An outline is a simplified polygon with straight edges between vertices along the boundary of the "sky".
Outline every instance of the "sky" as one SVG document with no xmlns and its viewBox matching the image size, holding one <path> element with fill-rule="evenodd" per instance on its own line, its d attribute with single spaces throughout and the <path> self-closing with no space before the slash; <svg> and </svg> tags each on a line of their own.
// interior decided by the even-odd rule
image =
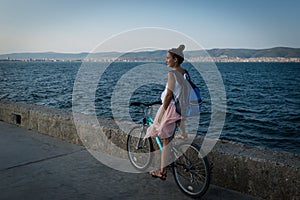
<svg viewBox="0 0 300 200">
<path fill-rule="evenodd" d="M 300 48 L 300 28 L 298 20 L 300 16 L 300 0 L 294 0 L 209 0 L 163 1 L 111 0 L 38 0 L 0 0 L 0 54 L 23 52 L 61 52 L 70 53 L 89 52 L 100 43 L 115 35 L 128 30 L 145 27 L 158 27 L 178 31 L 192 38 L 206 49 L 219 48 L 244 48 L 259 49 L 276 47 L 280 46 Z"/>
</svg>

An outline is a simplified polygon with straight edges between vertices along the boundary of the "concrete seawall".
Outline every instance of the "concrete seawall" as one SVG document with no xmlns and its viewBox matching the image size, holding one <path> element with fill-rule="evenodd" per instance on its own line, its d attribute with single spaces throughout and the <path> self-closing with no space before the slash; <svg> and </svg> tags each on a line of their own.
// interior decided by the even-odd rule
<svg viewBox="0 0 300 200">
<path fill-rule="evenodd" d="M 272 151 L 262 148 L 248 146 L 240 143 L 220 140 L 209 155 L 210 162 L 213 163 L 212 178 L 212 183 L 224 187 L 266 199 L 300 199 L 300 155 L 283 152 L 278 152 Z M 82 145 L 89 141 L 90 148 L 98 148 L 98 144 L 103 145 L 99 148 L 112 152 L 110 148 L 109 142 L 99 143 L 92 134 L 80 138 L 78 134 L 87 130 L 92 133 L 96 133 L 100 129 L 104 132 L 106 136 L 103 140 L 111 141 L 122 149 L 125 149 L 126 143 L 126 133 L 118 129 L 112 120 L 98 117 L 100 127 L 96 127 L 93 123 L 89 123 L 89 117 L 82 115 L 81 121 L 74 124 L 72 112 L 63 110 L 59 110 L 37 105 L 30 104 L 5 100 L 0 100 L 0 120 L 23 127 L 37 131 L 41 133 L 60 138 L 69 142 Z M 120 152 L 119 157 L 126 158 L 127 156 Z M 132 125 L 128 123 L 128 131 Z M 113 152 L 115 156 L 119 152 Z"/>
</svg>

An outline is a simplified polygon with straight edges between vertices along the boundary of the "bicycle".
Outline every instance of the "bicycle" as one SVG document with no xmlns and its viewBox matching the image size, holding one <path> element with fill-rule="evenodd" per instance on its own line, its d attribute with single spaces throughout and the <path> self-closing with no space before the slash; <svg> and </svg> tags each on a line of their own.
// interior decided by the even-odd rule
<svg viewBox="0 0 300 200">
<path fill-rule="evenodd" d="M 177 185 L 183 193 L 193 198 L 199 198 L 205 194 L 208 189 L 210 182 L 210 167 L 208 159 L 205 155 L 203 157 L 199 147 L 195 142 L 190 143 L 184 142 L 177 143 L 172 140 L 171 145 L 171 154 L 175 158 L 171 166 L 175 180 Z M 138 122 L 142 125 L 132 128 L 128 135 L 127 140 L 127 150 L 129 159 L 131 163 L 137 170 L 145 172 L 149 167 L 153 157 L 154 147 L 151 137 L 144 139 L 145 134 L 147 129 L 153 122 L 152 113 L 153 109 L 153 105 L 160 103 L 161 102 L 155 102 L 148 104 L 146 103 L 134 102 L 129 105 L 138 106 L 143 106 L 144 117 Z M 175 129 L 173 135 L 173 139 L 178 127 L 178 124 Z"/>
</svg>

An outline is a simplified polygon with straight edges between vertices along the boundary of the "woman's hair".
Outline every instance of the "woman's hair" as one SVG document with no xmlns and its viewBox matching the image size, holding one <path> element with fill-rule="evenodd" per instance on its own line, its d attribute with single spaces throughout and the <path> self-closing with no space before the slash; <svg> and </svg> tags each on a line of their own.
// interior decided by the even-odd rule
<svg viewBox="0 0 300 200">
<path fill-rule="evenodd" d="M 173 48 L 167 51 L 172 55 L 173 58 L 177 58 L 179 64 L 182 64 L 183 60 L 184 62 L 184 57 L 183 50 L 185 49 L 185 45 L 181 44 L 178 48 Z"/>
</svg>

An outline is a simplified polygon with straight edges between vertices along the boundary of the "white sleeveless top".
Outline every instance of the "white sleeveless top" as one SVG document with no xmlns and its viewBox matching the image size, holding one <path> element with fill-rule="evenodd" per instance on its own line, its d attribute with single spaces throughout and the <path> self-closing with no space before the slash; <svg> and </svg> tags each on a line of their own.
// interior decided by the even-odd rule
<svg viewBox="0 0 300 200">
<path fill-rule="evenodd" d="M 176 97 L 179 97 L 180 93 L 181 93 L 182 87 L 178 82 L 175 75 L 174 74 L 175 81 L 175 85 L 173 93 Z M 161 96 L 161 100 L 163 103 L 167 92 L 168 87 L 168 83 L 167 83 L 164 91 L 162 92 Z M 187 77 L 186 72 L 183 76 L 185 80 Z M 175 102 L 173 98 L 172 99 L 170 103 L 174 104 Z"/>
</svg>

